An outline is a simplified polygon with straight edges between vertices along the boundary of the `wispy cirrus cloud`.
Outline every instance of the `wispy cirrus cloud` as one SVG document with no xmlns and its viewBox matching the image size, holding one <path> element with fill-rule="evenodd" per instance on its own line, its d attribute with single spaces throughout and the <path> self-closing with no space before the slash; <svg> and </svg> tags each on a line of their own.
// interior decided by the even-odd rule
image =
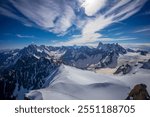
<svg viewBox="0 0 150 117">
<path fill-rule="evenodd" d="M 31 35 L 27 35 L 17 34 L 15 35 L 19 38 L 35 38 L 35 36 Z"/>
<path fill-rule="evenodd" d="M 62 45 L 66 45 L 83 44 L 95 42 L 104 39 L 102 34 L 101 31 L 107 27 L 115 23 L 119 23 L 124 20 L 127 19 L 139 11 L 147 1 L 148 0 L 117 0 L 113 1 L 105 0 L 19 0 L 6 0 L 7 1 L 7 5 L 4 1 L 0 7 L 0 14 L 13 18 L 22 22 L 24 25 L 29 26 L 35 26 L 53 33 L 57 35 L 58 36 L 62 36 L 69 33 L 69 31 L 73 28 L 79 32 L 76 36 L 73 32 L 71 36 L 69 41 L 65 42 L 61 42 Z"/>
<path fill-rule="evenodd" d="M 139 29 L 133 32 L 135 33 L 139 33 L 146 32 L 150 32 L 150 27 L 147 28 Z"/>
<path fill-rule="evenodd" d="M 95 36 L 96 39 L 92 39 L 95 37 L 91 38 L 91 39 L 95 41 L 91 41 L 87 40 L 86 43 L 86 45 L 95 46 L 97 46 L 97 43 L 101 41 L 102 42 L 114 42 L 118 41 L 119 42 L 131 40 L 137 40 L 137 38 L 131 37 L 127 37 L 123 36 L 118 38 L 114 38 L 104 37 L 98 38 Z M 85 45 L 84 40 L 82 41 L 81 42 L 80 37 L 76 37 L 76 39 L 70 41 L 64 42 L 59 42 L 58 44 L 58 41 L 55 45 L 54 43 L 54 46 L 60 46 L 65 44 L 65 46 L 76 45 L 76 44 L 79 45 L 83 45 L 83 42 Z"/>
<path fill-rule="evenodd" d="M 16 19 L 22 22 L 27 25 L 36 26 L 45 30 L 58 34 L 66 32 L 68 28 L 72 26 L 73 21 L 75 17 L 75 14 L 73 9 L 72 4 L 69 0 L 31 0 L 19 0 L 21 1 L 15 0 L 8 0 L 9 5 L 8 3 L 6 6 L 5 2 L 1 7 L 0 5 L 0 14 Z M 15 7 L 16 12 L 12 11 L 14 10 Z"/>
<path fill-rule="evenodd" d="M 104 40 L 102 39 L 103 35 L 101 33 L 97 33 L 102 30 L 108 26 L 114 23 L 117 23 L 128 18 L 138 12 L 143 6 L 147 0 L 119 0 L 113 4 L 111 2 L 112 6 L 107 8 L 107 10 L 102 13 L 100 13 L 96 15 L 95 16 L 94 14 L 95 18 L 88 19 L 85 25 L 83 26 L 80 37 L 79 38 L 75 38 L 65 43 L 65 44 L 69 45 L 70 44 L 83 44 L 91 42 L 98 40 Z M 104 1 L 106 1 L 104 6 L 109 6 L 109 2 L 106 0 Z M 91 7 L 95 8 L 94 4 L 91 4 Z"/>
</svg>

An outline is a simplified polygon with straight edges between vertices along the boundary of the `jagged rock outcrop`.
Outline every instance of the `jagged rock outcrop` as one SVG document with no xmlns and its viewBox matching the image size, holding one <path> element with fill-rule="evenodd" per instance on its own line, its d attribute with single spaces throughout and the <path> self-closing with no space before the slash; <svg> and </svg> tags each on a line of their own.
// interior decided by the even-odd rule
<svg viewBox="0 0 150 117">
<path fill-rule="evenodd" d="M 135 51 L 138 52 L 142 55 L 145 56 L 148 54 L 148 51 L 140 50 Z"/>
<path fill-rule="evenodd" d="M 126 49 L 125 49 L 117 43 L 115 44 L 116 43 L 110 44 L 104 44 L 100 42 L 98 46 L 96 47 L 99 49 L 105 52 L 112 51 L 118 54 L 126 54 L 127 53 Z"/>
<path fill-rule="evenodd" d="M 150 59 L 146 62 L 144 62 L 141 68 L 146 69 L 150 69 Z"/>
<path fill-rule="evenodd" d="M 53 78 L 49 76 L 54 73 L 57 69 L 59 66 L 59 64 L 54 62 L 55 61 L 42 57 L 40 59 L 30 55 L 26 56 L 28 55 L 19 57 L 17 61 L 12 65 L 11 65 L 0 72 L 0 87 L 1 91 L 0 95 L 0 99 L 23 99 L 24 93 L 28 92 L 30 90 L 41 88 L 42 88 L 47 80 L 48 79 Z"/>
<path fill-rule="evenodd" d="M 150 100 L 150 95 L 148 93 L 146 88 L 148 87 L 144 84 L 138 84 L 136 85 L 135 85 L 133 89 L 131 91 L 126 99 L 129 100 Z"/>
<path fill-rule="evenodd" d="M 128 64 L 124 65 L 123 65 L 118 68 L 114 73 L 115 74 L 121 74 L 122 73 L 124 75 L 130 73 L 132 69 L 132 66 Z"/>
</svg>

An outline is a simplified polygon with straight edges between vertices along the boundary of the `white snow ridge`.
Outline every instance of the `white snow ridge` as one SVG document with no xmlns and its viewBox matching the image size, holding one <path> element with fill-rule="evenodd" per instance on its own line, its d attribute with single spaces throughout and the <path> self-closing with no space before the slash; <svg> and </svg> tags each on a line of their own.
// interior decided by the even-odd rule
<svg viewBox="0 0 150 117">
<path fill-rule="evenodd" d="M 91 99 L 100 100 L 107 100 L 111 99 L 115 100 L 120 99 L 125 99 L 127 96 L 130 90 L 130 88 L 124 84 L 124 83 L 119 80 L 116 79 L 111 76 L 98 74 L 91 71 L 87 71 L 64 65 L 61 65 L 53 80 L 49 83 L 48 87 L 41 89 L 37 90 L 33 90 L 29 92 L 29 93 L 25 95 L 30 99 L 34 99 L 55 100 L 59 99 L 63 100 L 74 99 L 85 99 L 89 100 Z"/>
</svg>

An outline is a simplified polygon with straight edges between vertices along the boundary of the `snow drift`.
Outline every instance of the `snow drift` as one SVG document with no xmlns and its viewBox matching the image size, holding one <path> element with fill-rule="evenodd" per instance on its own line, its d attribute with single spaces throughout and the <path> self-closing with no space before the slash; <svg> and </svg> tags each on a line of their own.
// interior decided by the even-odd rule
<svg viewBox="0 0 150 117">
<path fill-rule="evenodd" d="M 64 65 L 61 65 L 61 66 L 58 71 L 54 78 L 49 84 L 50 85 L 45 88 L 37 90 L 33 90 L 26 94 L 26 97 L 30 99 L 42 99 L 47 100 L 56 99 L 54 100 L 61 99 L 99 99 L 101 100 L 106 99 L 104 100 L 114 99 L 112 100 L 124 99 L 127 97 L 128 93 L 130 90 L 131 89 L 122 82 L 110 76 L 106 75 L 97 74 L 93 72 L 89 71 L 82 70 L 72 67 Z"/>
</svg>

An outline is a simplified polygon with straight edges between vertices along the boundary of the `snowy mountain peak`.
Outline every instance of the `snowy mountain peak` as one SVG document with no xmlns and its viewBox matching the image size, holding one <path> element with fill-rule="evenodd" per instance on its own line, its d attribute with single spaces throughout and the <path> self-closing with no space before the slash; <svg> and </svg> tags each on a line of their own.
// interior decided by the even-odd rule
<svg viewBox="0 0 150 117">
<path fill-rule="evenodd" d="M 100 41 L 97 47 L 98 48 L 99 48 L 104 44 L 101 42 Z"/>
<path fill-rule="evenodd" d="M 23 99 L 24 94 L 30 92 L 29 94 L 32 98 L 30 99 L 42 99 L 41 96 L 42 95 L 44 99 L 125 99 L 127 95 L 128 87 L 124 84 L 111 76 L 108 76 L 103 74 L 101 75 L 90 71 L 95 71 L 103 69 L 114 69 L 118 68 L 116 74 L 120 74 L 124 74 L 124 76 L 133 74 L 139 76 L 138 72 L 141 71 L 145 73 L 149 70 L 150 66 L 150 60 L 146 61 L 145 59 L 149 58 L 149 54 L 144 55 L 137 52 L 132 52 L 125 54 L 126 50 L 118 44 L 105 44 L 99 43 L 99 48 L 93 48 L 86 46 L 70 46 L 66 47 L 64 46 L 60 47 L 46 46 L 43 45 L 39 46 L 33 44 L 20 50 L 0 51 L 0 88 L 4 91 L 0 95 L 0 99 Z M 128 63 L 132 63 L 127 65 L 121 66 L 120 65 Z M 146 73 L 146 77 L 150 75 Z M 30 91 L 35 89 L 37 91 Z M 118 75 L 113 76 L 118 77 Z"/>
<path fill-rule="evenodd" d="M 101 42 L 100 42 L 97 47 L 97 49 L 99 49 L 105 52 L 114 51 L 115 53 L 122 54 L 126 54 L 126 49 L 125 49 L 117 43 L 109 44 L 104 44 Z"/>
</svg>

